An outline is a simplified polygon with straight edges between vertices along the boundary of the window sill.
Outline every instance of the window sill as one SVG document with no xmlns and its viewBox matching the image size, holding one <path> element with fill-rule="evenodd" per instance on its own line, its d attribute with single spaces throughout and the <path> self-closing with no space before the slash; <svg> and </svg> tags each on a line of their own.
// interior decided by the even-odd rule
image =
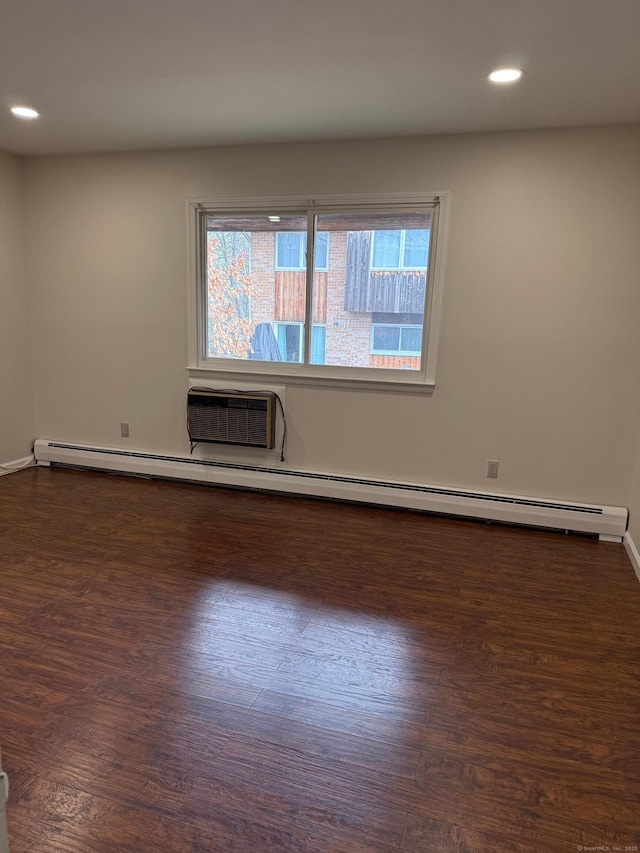
<svg viewBox="0 0 640 853">
<path fill-rule="evenodd" d="M 328 388 L 348 390 L 403 392 L 409 394 L 420 394 L 431 396 L 435 389 L 435 382 L 424 380 L 420 375 L 406 379 L 393 378 L 385 379 L 374 379 L 333 376 L 319 372 L 315 374 L 292 371 L 288 372 L 271 370 L 267 367 L 263 370 L 256 369 L 252 370 L 242 369 L 217 368 L 212 366 L 192 366 L 187 368 L 188 375 L 195 380 L 228 380 L 233 379 L 250 383 L 267 383 L 290 386 Z"/>
</svg>

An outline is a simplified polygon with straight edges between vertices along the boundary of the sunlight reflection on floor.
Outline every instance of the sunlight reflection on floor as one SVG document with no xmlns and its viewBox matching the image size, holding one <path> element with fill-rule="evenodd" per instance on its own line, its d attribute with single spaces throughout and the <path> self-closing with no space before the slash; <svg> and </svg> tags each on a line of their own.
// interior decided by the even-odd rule
<svg viewBox="0 0 640 853">
<path fill-rule="evenodd" d="M 196 606 L 185 650 L 189 667 L 212 677 L 262 690 L 276 691 L 345 708 L 413 720 L 422 717 L 426 676 L 437 683 L 437 672 L 433 666 L 422 664 L 416 652 L 420 642 L 412 626 L 399 620 L 371 613 L 308 601 L 300 595 L 227 580 L 216 580 L 203 591 Z"/>
</svg>

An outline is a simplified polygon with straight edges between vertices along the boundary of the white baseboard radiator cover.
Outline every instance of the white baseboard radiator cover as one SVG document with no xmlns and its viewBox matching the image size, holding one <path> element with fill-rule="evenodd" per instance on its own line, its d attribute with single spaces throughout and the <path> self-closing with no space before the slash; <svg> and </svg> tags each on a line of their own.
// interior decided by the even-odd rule
<svg viewBox="0 0 640 853">
<path fill-rule="evenodd" d="M 135 451 L 78 445 L 46 440 L 36 440 L 34 453 L 38 466 L 54 464 L 155 477 L 186 480 L 201 483 L 271 491 L 404 508 L 434 513 L 594 534 L 607 541 L 621 542 L 627 526 L 628 509 L 621 507 L 577 504 L 518 496 L 479 492 L 435 486 L 328 474 L 186 457 L 167 456 Z"/>
</svg>

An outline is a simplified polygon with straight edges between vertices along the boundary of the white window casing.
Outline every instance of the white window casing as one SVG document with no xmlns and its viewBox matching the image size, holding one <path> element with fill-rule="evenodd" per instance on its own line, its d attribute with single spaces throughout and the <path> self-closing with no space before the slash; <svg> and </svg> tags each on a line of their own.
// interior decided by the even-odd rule
<svg viewBox="0 0 640 853">
<path fill-rule="evenodd" d="M 187 204 L 188 277 L 188 372 L 196 379 L 236 379 L 250 382 L 266 380 L 294 385 L 363 388 L 429 393 L 434 390 L 436 379 L 436 365 L 443 293 L 450 204 L 450 192 L 443 191 L 435 193 L 424 193 L 348 196 L 317 196 L 311 199 L 299 197 L 237 198 L 216 198 L 188 199 Z M 303 363 L 254 361 L 239 359 L 206 357 L 205 269 L 206 215 L 228 214 L 267 215 L 274 210 L 284 213 L 306 214 L 309 224 L 320 214 L 369 214 L 412 212 L 423 210 L 431 212 L 428 268 L 420 370 L 410 370 L 310 364 L 310 334 L 305 334 Z M 307 267 L 306 308 L 306 328 L 310 331 L 312 323 L 312 286 L 313 268 L 310 263 Z M 312 224 L 307 231 L 307 254 L 313 257 L 315 230 Z"/>
</svg>

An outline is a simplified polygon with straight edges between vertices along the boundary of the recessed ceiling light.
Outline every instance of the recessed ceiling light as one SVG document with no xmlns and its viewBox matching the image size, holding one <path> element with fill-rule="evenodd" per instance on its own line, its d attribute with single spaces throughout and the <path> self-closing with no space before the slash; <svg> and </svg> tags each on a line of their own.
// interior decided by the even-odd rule
<svg viewBox="0 0 640 853">
<path fill-rule="evenodd" d="M 491 82 L 498 83 L 509 83 L 514 82 L 520 79 L 524 73 L 521 69 L 515 68 L 499 68 L 491 72 L 488 77 Z"/>
<path fill-rule="evenodd" d="M 276 215 L 271 215 L 267 217 L 270 222 L 279 222 L 281 221 L 281 217 Z"/>
<path fill-rule="evenodd" d="M 15 106 L 11 107 L 11 111 L 15 116 L 26 119 L 34 119 L 39 117 L 39 113 L 34 109 L 28 107 L 22 106 Z"/>
</svg>

